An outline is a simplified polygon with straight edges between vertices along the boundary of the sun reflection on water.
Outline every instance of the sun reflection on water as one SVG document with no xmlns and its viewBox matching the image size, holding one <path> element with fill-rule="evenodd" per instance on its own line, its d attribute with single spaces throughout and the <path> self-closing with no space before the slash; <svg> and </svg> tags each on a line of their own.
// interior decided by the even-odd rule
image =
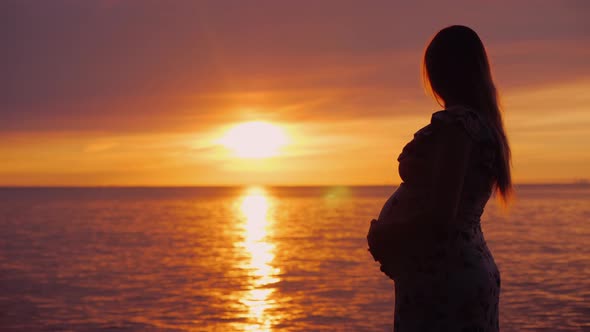
<svg viewBox="0 0 590 332">
<path fill-rule="evenodd" d="M 240 302 L 247 306 L 249 312 L 248 317 L 251 323 L 245 328 L 249 331 L 271 331 L 273 323 L 279 318 L 272 315 L 267 311 L 275 304 L 270 298 L 275 289 L 272 284 L 279 281 L 278 275 L 279 269 L 273 266 L 275 246 L 269 239 L 273 229 L 273 220 L 269 215 L 271 203 L 267 193 L 263 188 L 249 188 L 241 200 L 240 211 L 245 219 L 242 225 L 243 239 L 238 245 L 248 257 L 243 268 L 249 272 L 249 280 L 248 291 L 241 297 Z"/>
</svg>

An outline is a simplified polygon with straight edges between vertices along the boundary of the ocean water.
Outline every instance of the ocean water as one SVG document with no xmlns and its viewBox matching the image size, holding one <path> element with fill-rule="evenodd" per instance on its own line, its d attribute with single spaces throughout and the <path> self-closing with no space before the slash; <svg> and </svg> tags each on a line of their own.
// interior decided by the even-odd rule
<svg viewBox="0 0 590 332">
<path fill-rule="evenodd" d="M 395 187 L 317 187 L 311 188 L 61 188 L 0 189 L 0 331 L 386 331 L 392 329 L 394 300 L 393 284 L 379 269 L 368 253 L 365 237 L 370 219 L 377 216 L 384 201 L 394 191 Z M 495 202 L 490 201 L 482 218 L 484 234 L 502 275 L 501 331 L 590 331 L 590 186 L 545 185 L 516 187 L 517 199 L 509 214 L 504 214 Z"/>
</svg>

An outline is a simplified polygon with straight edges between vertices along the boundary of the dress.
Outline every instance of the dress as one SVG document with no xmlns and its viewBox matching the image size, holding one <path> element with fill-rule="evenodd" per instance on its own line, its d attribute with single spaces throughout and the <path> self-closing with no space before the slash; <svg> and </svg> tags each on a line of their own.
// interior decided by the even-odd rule
<svg viewBox="0 0 590 332">
<path fill-rule="evenodd" d="M 422 224 L 414 234 L 391 240 L 402 244 L 395 249 L 403 255 L 403 263 L 399 263 L 393 278 L 395 282 L 394 332 L 423 331 L 469 331 L 478 332 L 499 331 L 499 316 L 500 274 L 482 233 L 480 218 L 487 202 L 492 195 L 496 153 L 493 134 L 487 122 L 476 112 L 466 107 L 455 107 L 433 113 L 430 124 L 417 131 L 398 157 L 400 176 L 403 182 L 381 212 L 380 219 L 410 213 L 414 224 Z M 429 193 L 432 183 L 429 174 L 436 174 L 436 168 L 445 163 L 445 157 L 437 153 L 448 132 L 461 133 L 471 147 L 461 176 L 462 182 L 451 222 L 445 223 L 444 229 L 435 228 L 437 211 L 432 211 L 432 202 L 440 199 Z M 383 263 L 382 270 L 387 273 L 388 265 Z"/>
</svg>

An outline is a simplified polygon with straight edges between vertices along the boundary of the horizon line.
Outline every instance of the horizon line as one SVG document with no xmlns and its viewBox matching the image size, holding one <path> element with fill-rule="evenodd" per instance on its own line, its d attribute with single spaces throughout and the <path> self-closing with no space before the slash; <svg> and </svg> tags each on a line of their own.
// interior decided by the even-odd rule
<svg viewBox="0 0 590 332">
<path fill-rule="evenodd" d="M 287 184 L 241 184 L 229 185 L 225 184 L 215 185 L 210 184 L 200 185 L 191 184 L 187 185 L 0 185 L 0 189 L 47 189 L 52 188 L 75 189 L 110 188 L 114 189 L 121 188 L 180 188 L 233 188 L 256 187 L 283 188 L 308 188 L 331 187 L 389 187 L 391 186 L 398 187 L 401 183 L 396 184 L 392 183 L 390 184 L 303 184 L 299 185 Z M 553 185 L 590 186 L 590 181 L 584 179 L 568 182 L 532 182 L 514 183 L 513 186 L 549 186 Z"/>
</svg>

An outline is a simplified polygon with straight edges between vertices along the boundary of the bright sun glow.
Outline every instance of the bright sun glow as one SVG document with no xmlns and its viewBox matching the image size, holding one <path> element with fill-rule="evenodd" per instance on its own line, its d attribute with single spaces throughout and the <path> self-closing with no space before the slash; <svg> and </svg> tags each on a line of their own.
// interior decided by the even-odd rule
<svg viewBox="0 0 590 332">
<path fill-rule="evenodd" d="M 276 125 L 270 123 L 257 121 L 239 124 L 229 130 L 218 142 L 228 148 L 234 151 L 235 155 L 242 158 L 263 158 L 272 157 L 278 155 L 280 148 L 288 143 L 288 139 L 283 129 Z"/>
</svg>

